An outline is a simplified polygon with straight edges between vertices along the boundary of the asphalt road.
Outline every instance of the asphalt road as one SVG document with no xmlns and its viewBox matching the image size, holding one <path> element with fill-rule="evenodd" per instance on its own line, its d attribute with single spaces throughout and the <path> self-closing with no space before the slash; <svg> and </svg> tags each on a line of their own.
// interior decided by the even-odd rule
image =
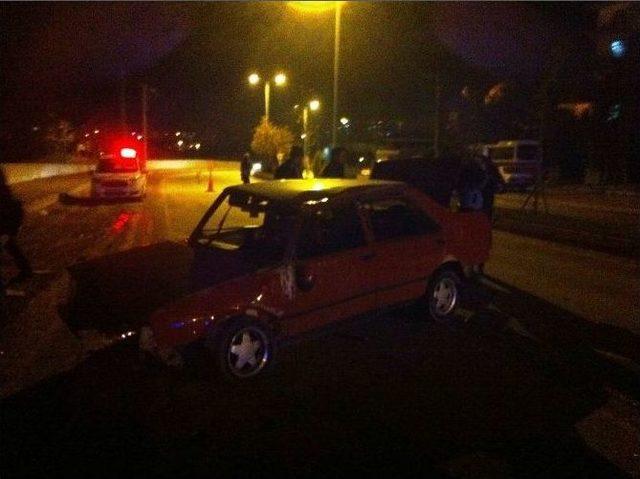
<svg viewBox="0 0 640 479">
<path fill-rule="evenodd" d="M 182 242 L 220 189 L 239 180 L 237 171 L 214 173 L 214 193 L 207 193 L 207 172 L 186 171 L 156 172 L 150 176 L 148 197 L 141 203 L 97 204 L 81 201 L 58 201 L 61 191 L 82 196 L 87 179 L 84 175 L 31 182 L 13 188 L 27 204 L 28 218 L 19 238 L 37 269 L 48 270 L 25 285 L 26 297 L 9 298 L 10 319 L 0 333 L 2 458 L 1 476 L 76 472 L 83 475 L 140 474 L 270 475 L 285 471 L 311 475 L 365 472 L 380 475 L 420 473 L 448 477 L 640 477 L 640 386 L 637 366 L 640 362 L 638 267 L 629 260 L 495 231 L 494 249 L 485 280 L 471 288 L 459 324 L 453 328 L 422 321 L 420 312 L 405 308 L 347 322 L 319 337 L 282 351 L 275 372 L 251 385 L 232 388 L 211 379 L 206 364 L 195 370 L 173 371 L 141 362 L 132 343 L 109 344 L 99 335 L 76 339 L 56 315 L 56 304 L 65 292 L 64 269 L 75 262 L 165 241 Z M 12 272 L 5 260 L 4 274 Z"/>
</svg>

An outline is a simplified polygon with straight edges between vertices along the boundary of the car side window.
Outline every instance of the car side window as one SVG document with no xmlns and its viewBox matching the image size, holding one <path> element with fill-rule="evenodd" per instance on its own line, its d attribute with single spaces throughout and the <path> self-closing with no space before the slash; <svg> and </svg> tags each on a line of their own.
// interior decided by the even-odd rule
<svg viewBox="0 0 640 479">
<path fill-rule="evenodd" d="M 440 228 L 438 224 L 424 212 L 409 203 L 403 198 L 388 198 L 367 203 L 362 206 L 368 214 L 370 225 L 376 241 L 383 241 L 412 236 L 431 234 L 437 232 Z"/>
<path fill-rule="evenodd" d="M 313 213 L 305 217 L 302 226 L 297 245 L 297 256 L 301 259 L 316 257 L 363 246 L 366 241 L 361 218 L 354 206 L 336 209 L 326 208 Z"/>
</svg>

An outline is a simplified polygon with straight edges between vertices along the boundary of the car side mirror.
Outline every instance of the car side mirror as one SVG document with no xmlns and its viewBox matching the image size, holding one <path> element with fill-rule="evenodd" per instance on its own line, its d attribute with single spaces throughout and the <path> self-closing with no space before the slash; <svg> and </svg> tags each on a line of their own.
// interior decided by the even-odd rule
<svg viewBox="0 0 640 479">
<path fill-rule="evenodd" d="M 295 274 L 296 284 L 299 289 L 304 292 L 308 292 L 313 288 L 315 281 L 313 274 L 309 270 L 306 266 L 302 265 L 297 265 L 295 270 Z"/>
</svg>

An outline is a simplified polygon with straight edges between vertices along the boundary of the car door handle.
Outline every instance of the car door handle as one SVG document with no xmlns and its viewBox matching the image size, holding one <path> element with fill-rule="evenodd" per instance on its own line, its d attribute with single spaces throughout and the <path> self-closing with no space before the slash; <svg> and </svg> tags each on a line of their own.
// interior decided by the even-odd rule
<svg viewBox="0 0 640 479">
<path fill-rule="evenodd" d="M 363 260 L 367 261 L 372 259 L 376 256 L 375 252 L 369 252 L 362 254 L 360 257 L 361 260 Z"/>
</svg>

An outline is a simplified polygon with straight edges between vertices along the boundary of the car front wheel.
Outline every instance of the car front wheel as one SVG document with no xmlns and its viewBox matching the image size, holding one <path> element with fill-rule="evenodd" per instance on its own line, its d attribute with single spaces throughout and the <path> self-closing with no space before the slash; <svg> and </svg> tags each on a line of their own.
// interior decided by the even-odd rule
<svg viewBox="0 0 640 479">
<path fill-rule="evenodd" d="M 460 300 L 460 291 L 461 281 L 459 275 L 452 270 L 445 269 L 438 272 L 434 275 L 429 284 L 426 298 L 428 306 L 429 314 L 434 320 L 441 322 L 449 322 L 453 317 Z"/>
<path fill-rule="evenodd" d="M 210 345 L 210 349 L 213 354 L 218 370 L 226 379 L 235 380 L 240 380 L 253 377 L 267 370 L 273 360 L 274 351 L 272 335 L 266 326 L 257 321 L 246 318 L 242 318 L 232 321 L 216 334 Z"/>
</svg>

